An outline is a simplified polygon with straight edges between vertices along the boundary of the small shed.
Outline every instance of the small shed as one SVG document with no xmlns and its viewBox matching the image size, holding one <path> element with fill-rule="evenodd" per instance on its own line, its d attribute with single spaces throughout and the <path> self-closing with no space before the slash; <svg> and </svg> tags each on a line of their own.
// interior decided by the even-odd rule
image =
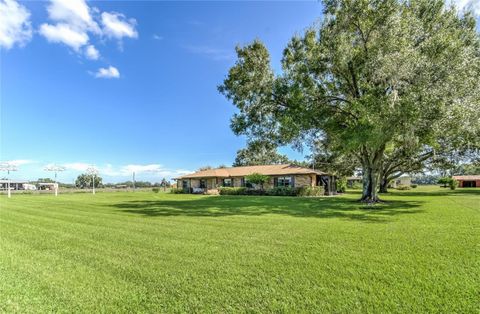
<svg viewBox="0 0 480 314">
<path fill-rule="evenodd" d="M 37 183 L 37 186 L 38 190 L 53 190 L 58 189 L 58 183 L 40 182 L 41 183 Z"/>
<path fill-rule="evenodd" d="M 390 185 L 392 188 L 396 188 L 399 186 L 410 186 L 411 184 L 411 177 L 409 176 L 402 176 L 393 180 L 392 181 Z"/>
</svg>

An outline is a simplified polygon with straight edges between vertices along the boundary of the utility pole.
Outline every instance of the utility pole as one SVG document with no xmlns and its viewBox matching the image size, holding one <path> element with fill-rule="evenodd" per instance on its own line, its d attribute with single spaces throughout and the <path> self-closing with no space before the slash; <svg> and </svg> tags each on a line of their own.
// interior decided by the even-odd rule
<svg viewBox="0 0 480 314">
<path fill-rule="evenodd" d="M 95 180 L 97 173 L 98 175 L 98 170 L 92 165 L 91 167 L 87 168 L 87 174 L 88 174 L 92 176 L 92 194 L 95 195 Z"/>
<path fill-rule="evenodd" d="M 0 163 L 0 171 L 7 171 L 7 194 L 8 198 L 11 198 L 10 181 L 10 176 L 9 178 L 10 171 L 16 171 L 18 170 L 16 166 L 10 163 L 6 162 L 2 163 Z"/>
<path fill-rule="evenodd" d="M 57 173 L 65 170 L 66 168 L 62 166 L 52 165 L 48 165 L 50 166 L 47 166 L 43 169 L 46 171 L 54 172 L 55 179 L 54 182 L 55 185 L 54 186 L 55 196 L 58 196 L 58 188 L 57 177 Z"/>
<path fill-rule="evenodd" d="M 133 191 L 135 191 L 135 173 L 134 171 L 132 177 L 133 187 Z"/>
</svg>

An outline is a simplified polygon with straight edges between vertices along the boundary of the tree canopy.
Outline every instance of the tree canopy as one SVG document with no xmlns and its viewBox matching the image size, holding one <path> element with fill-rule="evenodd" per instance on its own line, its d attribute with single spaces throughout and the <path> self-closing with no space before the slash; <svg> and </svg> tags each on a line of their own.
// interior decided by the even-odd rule
<svg viewBox="0 0 480 314">
<path fill-rule="evenodd" d="M 233 166 L 249 166 L 271 164 L 285 164 L 290 162 L 287 156 L 277 153 L 277 146 L 273 143 L 263 140 L 256 140 L 248 142 L 247 147 L 242 149 L 238 150 Z"/>
<path fill-rule="evenodd" d="M 92 188 L 92 185 L 93 177 L 95 178 L 94 185 L 96 187 L 98 187 L 102 185 L 102 179 L 99 175 L 93 176 L 89 174 L 80 174 L 75 181 L 75 186 L 83 189 L 84 188 Z"/>
<path fill-rule="evenodd" d="M 51 183 L 55 183 L 55 181 L 53 179 L 49 178 L 38 178 L 36 182 Z"/>
<path fill-rule="evenodd" d="M 378 188 L 385 162 L 399 151 L 409 152 L 410 156 L 436 151 L 442 141 L 453 142 L 460 137 L 465 142 L 478 141 L 480 84 L 480 40 L 475 28 L 475 20 L 470 13 L 460 14 L 452 7 L 446 7 L 444 0 L 325 0 L 324 19 L 319 27 L 310 27 L 303 35 L 293 37 L 283 52 L 282 72 L 277 74 L 271 69 L 269 52 L 259 39 L 243 47 L 236 47 L 238 59 L 219 89 L 239 110 L 231 120 L 232 131 L 252 139 L 268 138 L 278 144 L 299 147 L 310 139 L 328 139 L 330 151 L 353 158 L 361 165 L 364 180 L 362 200 L 369 202 L 378 201 Z"/>
<path fill-rule="evenodd" d="M 269 180 L 269 176 L 258 173 L 253 173 L 244 177 L 250 183 L 256 184 L 260 185 L 263 190 L 263 185 Z"/>
</svg>

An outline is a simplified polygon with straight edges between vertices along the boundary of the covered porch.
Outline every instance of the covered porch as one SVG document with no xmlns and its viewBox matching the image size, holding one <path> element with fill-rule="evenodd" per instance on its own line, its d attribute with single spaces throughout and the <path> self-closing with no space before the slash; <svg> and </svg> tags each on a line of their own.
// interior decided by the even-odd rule
<svg viewBox="0 0 480 314">
<path fill-rule="evenodd" d="M 178 180 L 177 184 L 178 188 L 182 188 L 185 191 L 189 193 L 199 194 L 206 193 L 211 190 L 215 190 L 220 187 L 222 182 L 222 178 L 214 177 L 206 177 L 204 178 L 192 178 L 182 179 Z"/>
</svg>

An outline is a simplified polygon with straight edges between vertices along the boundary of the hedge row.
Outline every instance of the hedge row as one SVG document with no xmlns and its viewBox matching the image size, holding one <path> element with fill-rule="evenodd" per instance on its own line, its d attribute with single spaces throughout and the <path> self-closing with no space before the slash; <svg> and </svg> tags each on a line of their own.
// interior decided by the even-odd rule
<svg viewBox="0 0 480 314">
<path fill-rule="evenodd" d="M 220 187 L 219 190 L 220 195 L 256 195 L 279 196 L 320 196 L 324 194 L 324 190 L 323 187 L 303 187 L 299 188 L 287 187 L 276 187 L 264 190 L 260 189 L 251 189 L 243 187 Z"/>
<path fill-rule="evenodd" d="M 170 191 L 171 194 L 184 194 L 188 192 L 181 188 L 172 188 Z"/>
</svg>

